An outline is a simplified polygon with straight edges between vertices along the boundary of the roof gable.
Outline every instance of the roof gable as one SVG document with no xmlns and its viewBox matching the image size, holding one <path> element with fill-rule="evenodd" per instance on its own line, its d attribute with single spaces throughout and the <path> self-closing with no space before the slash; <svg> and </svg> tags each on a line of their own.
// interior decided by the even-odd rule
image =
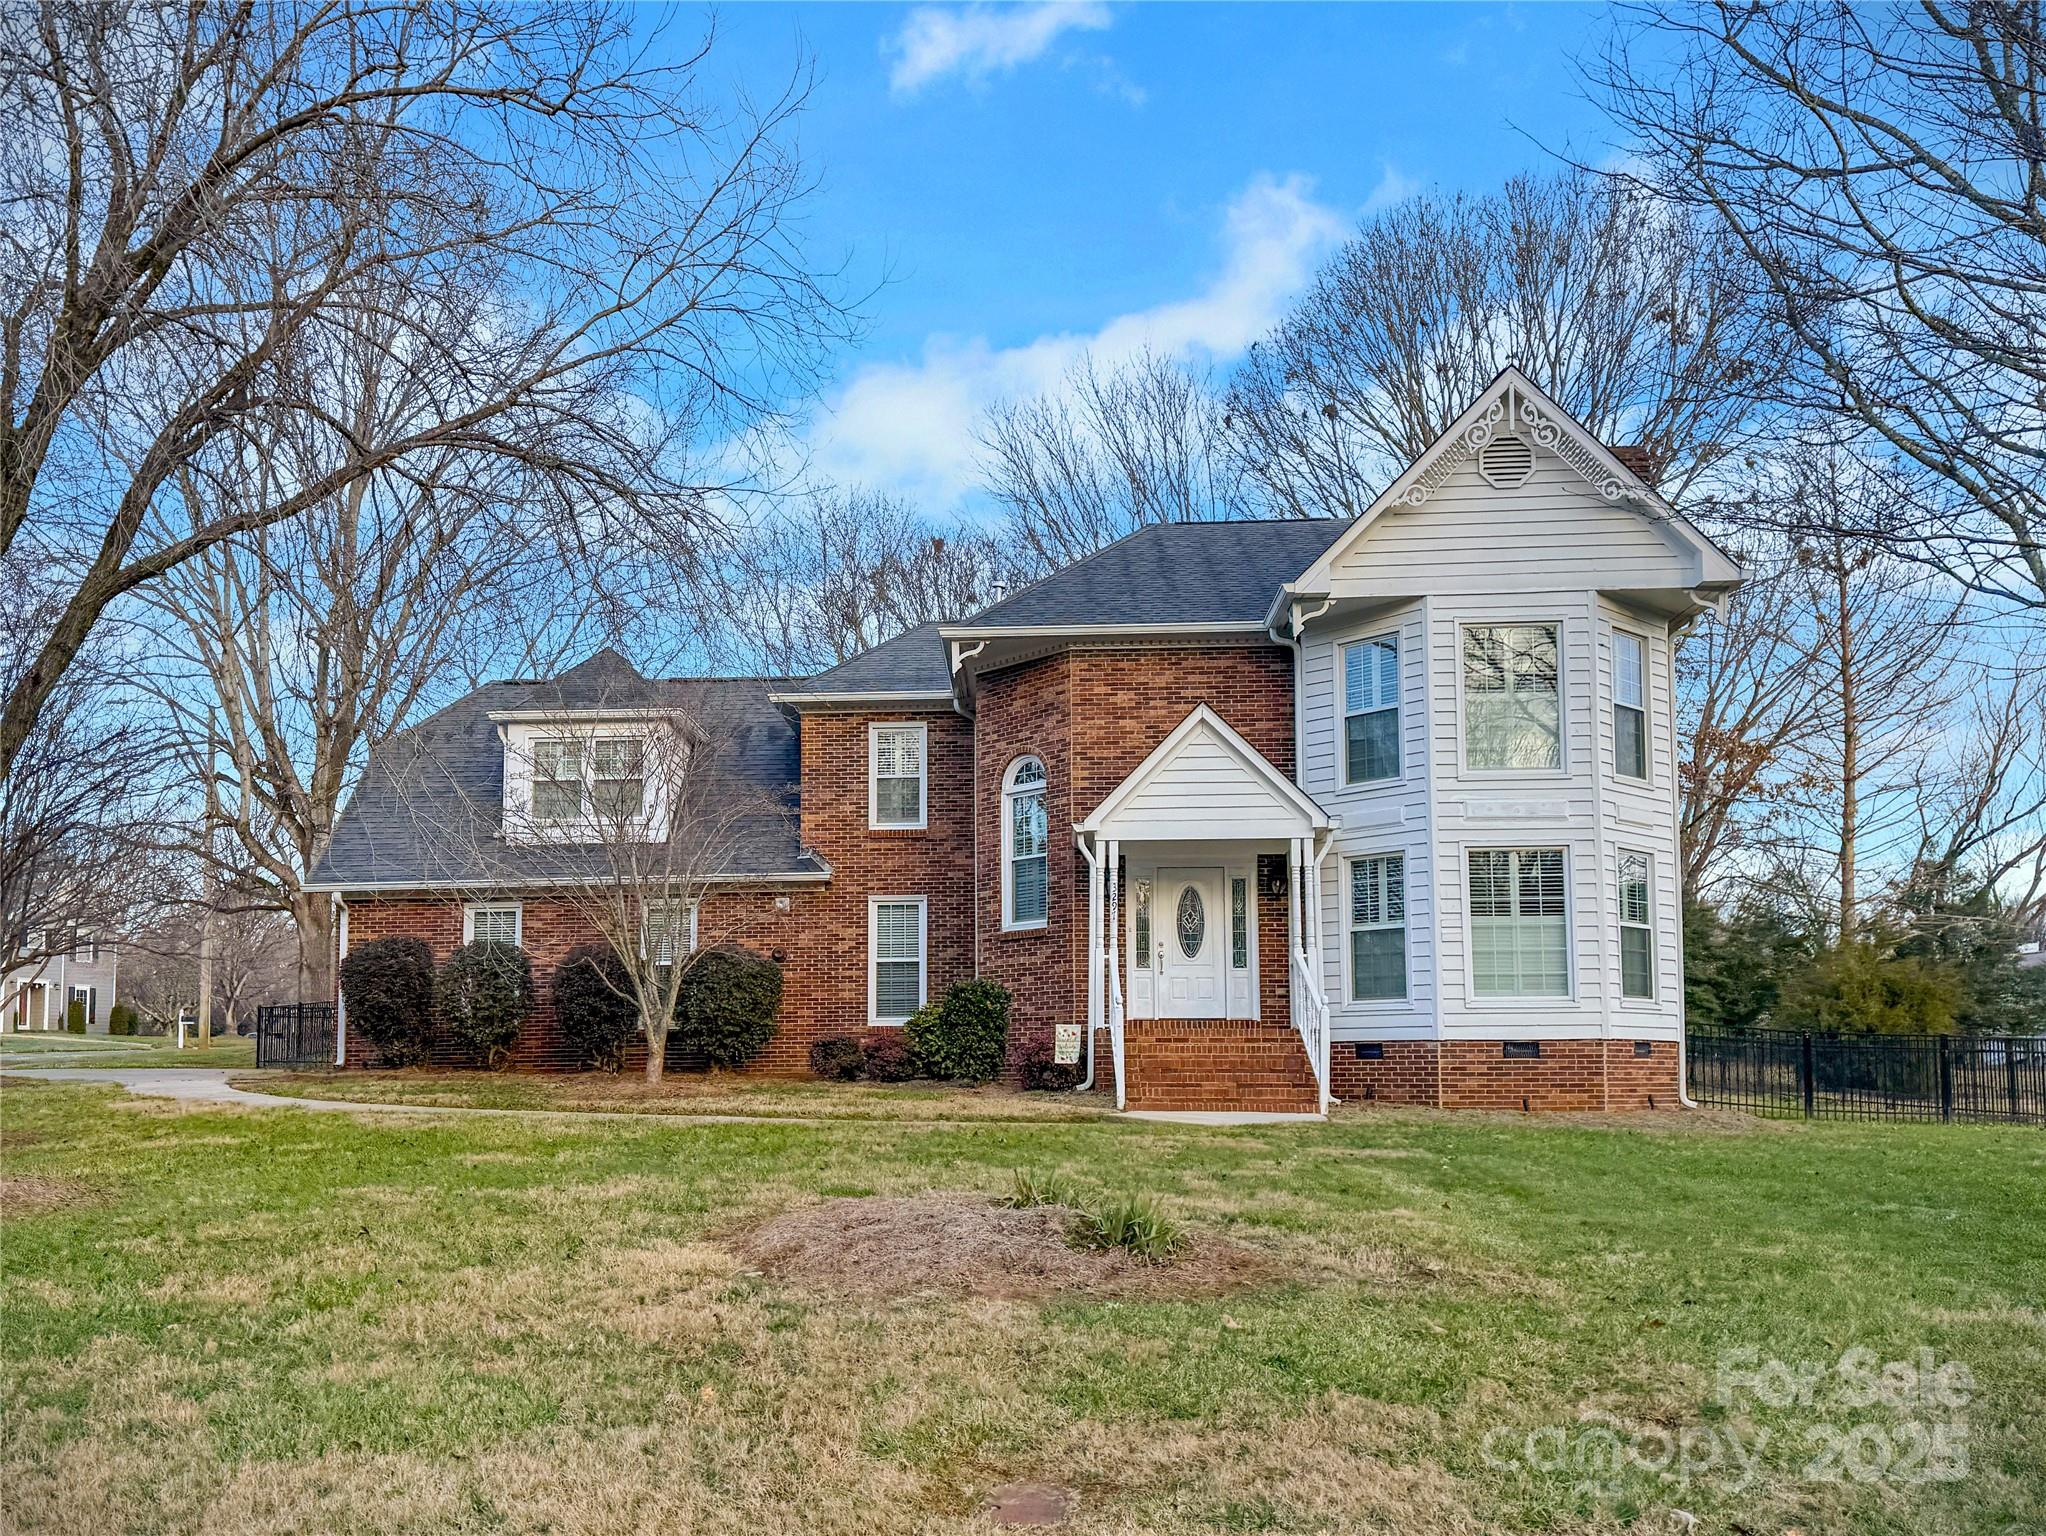
<svg viewBox="0 0 2046 1536">
<path fill-rule="evenodd" d="M 1303 836 L 1332 824 L 1326 813 L 1207 705 L 1199 705 L 1079 825 L 1080 830 L 1121 837 L 1276 838 Z"/>
</svg>

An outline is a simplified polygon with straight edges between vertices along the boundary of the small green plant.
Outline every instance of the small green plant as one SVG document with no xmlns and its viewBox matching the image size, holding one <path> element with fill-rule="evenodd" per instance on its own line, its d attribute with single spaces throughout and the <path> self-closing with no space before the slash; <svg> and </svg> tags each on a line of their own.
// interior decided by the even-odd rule
<svg viewBox="0 0 2046 1536">
<path fill-rule="evenodd" d="M 1083 1071 L 1079 1063 L 1059 1063 L 1051 1045 L 1039 1041 L 1017 1055 L 1015 1066 L 1023 1088 L 1027 1091 L 1069 1091 L 1077 1087 Z"/>
<path fill-rule="evenodd" d="M 82 1035 L 86 1032 L 86 1012 L 84 1000 L 74 998 L 68 1003 L 65 1014 L 65 1028 L 68 1033 Z"/>
<path fill-rule="evenodd" d="M 1000 1203 L 1012 1209 L 1024 1209 L 1043 1206 L 1064 1206 L 1081 1207 L 1084 1202 L 1077 1188 L 1068 1180 L 1057 1174 L 1040 1174 L 1018 1169 L 1013 1176 L 1012 1190 Z"/>
<path fill-rule="evenodd" d="M 928 1005 L 909 1020 L 903 1030 L 922 1073 L 933 1078 L 969 1083 L 989 1082 L 1001 1074 L 1005 1058 L 1011 996 L 999 983 L 983 978 L 954 985 L 939 1004 Z"/>
<path fill-rule="evenodd" d="M 908 1043 L 898 1031 L 869 1037 L 863 1048 L 863 1073 L 869 1081 L 895 1083 L 909 1081 L 917 1075 L 917 1063 Z"/>
<path fill-rule="evenodd" d="M 116 1036 L 131 1036 L 136 1033 L 135 1024 L 136 1020 L 135 1011 L 126 1004 L 116 1004 L 109 1010 L 108 1021 L 109 1034 Z"/>
<path fill-rule="evenodd" d="M 1083 1207 L 1071 1233 L 1078 1246 L 1101 1250 L 1120 1249 L 1151 1264 L 1167 1262 L 1185 1250 L 1191 1241 L 1184 1227 L 1166 1211 L 1156 1196 L 1137 1193 L 1110 1195 Z"/>
</svg>

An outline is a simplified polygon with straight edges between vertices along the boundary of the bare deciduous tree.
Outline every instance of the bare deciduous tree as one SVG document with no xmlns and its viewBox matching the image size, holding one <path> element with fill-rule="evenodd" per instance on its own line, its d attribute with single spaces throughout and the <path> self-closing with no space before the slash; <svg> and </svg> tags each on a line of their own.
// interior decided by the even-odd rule
<svg viewBox="0 0 2046 1536">
<path fill-rule="evenodd" d="M 213 545 L 328 502 L 366 476 L 453 452 L 543 471 L 587 538 L 602 543 L 621 521 L 686 522 L 702 513 L 683 451 L 771 418 L 787 386 L 809 381 L 821 339 L 841 331 L 842 310 L 795 250 L 789 213 L 808 187 L 788 140 L 801 85 L 756 110 L 718 111 L 698 84 L 701 57 L 658 68 L 637 57 L 624 15 L 561 0 L 540 4 L 374 0 L 362 5 L 67 5 L 52 1 L 0 10 L 0 195 L 9 210 L 0 245 L 0 552 L 18 552 L 64 577 L 64 597 L 0 713 L 2 776 L 109 605 Z M 313 453 L 264 500 L 210 498 L 217 515 L 195 522 L 163 513 L 167 488 L 236 461 L 234 445 L 276 438 L 281 417 Z M 366 437 L 301 386 L 323 357 L 376 339 L 384 385 L 408 393 L 411 409 Z M 392 335 L 353 322 L 401 281 L 412 301 Z"/>
<path fill-rule="evenodd" d="M 1836 0 L 1634 6 L 1587 71 L 1610 111 L 1629 129 L 1658 194 L 1709 213 L 1739 241 L 1775 328 L 1794 344 L 1794 363 L 1773 391 L 1778 402 L 1835 425 L 1842 439 L 1897 456 L 1898 499 L 1857 508 L 1854 522 L 1803 525 L 1927 564 L 1997 600 L 2045 609 L 2046 602 L 2046 181 L 2046 32 L 2037 0 L 1864 5 Z"/>
<path fill-rule="evenodd" d="M 1074 367 L 1057 390 L 1032 400 L 1006 402 L 989 411 L 981 426 L 984 483 L 990 495 L 1008 513 L 1017 538 L 1040 573 L 1065 565 L 1147 524 L 1243 517 L 1249 505 L 1244 482 L 1222 447 L 1222 411 L 1206 371 L 1148 351 L 1113 366 L 1086 356 Z"/>
<path fill-rule="evenodd" d="M 1334 256 L 1284 321 L 1253 347 L 1227 393 L 1229 436 L 1242 471 L 1279 508 L 1310 516 L 1358 515 L 1390 478 L 1434 443 L 1507 362 L 1516 363 L 1602 440 L 1645 445 L 1666 493 L 1677 498 L 1749 435 L 1757 398 L 1782 349 L 1763 322 L 1731 245 L 1703 220 L 1603 177 L 1574 172 L 1555 177 L 1518 176 L 1492 197 L 1420 195 L 1377 214 Z"/>
</svg>

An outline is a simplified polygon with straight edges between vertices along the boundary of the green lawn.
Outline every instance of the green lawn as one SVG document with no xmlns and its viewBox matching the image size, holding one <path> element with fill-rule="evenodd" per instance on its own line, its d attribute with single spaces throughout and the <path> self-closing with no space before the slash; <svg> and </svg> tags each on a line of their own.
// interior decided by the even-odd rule
<svg viewBox="0 0 2046 1536">
<path fill-rule="evenodd" d="M 31 1034 L 0 1034 L 0 1064 L 132 1067 L 178 1067 L 249 1068 L 254 1066 L 254 1037 L 220 1036 L 204 1051 L 195 1042 L 180 1051 L 173 1038 L 76 1036 L 63 1033 Z M 44 1059 L 58 1056 L 70 1058 L 59 1062 Z"/>
<path fill-rule="evenodd" d="M 990 1486 L 1041 1479 L 1078 1490 L 1074 1531 L 1638 1531 L 1732 1533 L 2005 1533 L 2046 1528 L 2046 1135 L 1998 1128 L 1611 1123 L 1352 1111 L 1331 1124 L 1220 1131 L 1119 1121 L 726 1125 L 644 1121 L 421 1120 L 183 1107 L 89 1087 L 8 1080 L 0 1090 L 0 1339 L 0 1527 L 66 1532 L 965 1532 Z M 752 1272 L 726 1245 L 739 1222 L 827 1195 L 1005 1189 L 1017 1168 L 1158 1194 L 1195 1227 L 1261 1250 L 1276 1276 L 1259 1291 L 1201 1300 L 830 1301 Z M 1821 1380 L 1809 1402 L 1715 1397 L 1716 1362 L 1833 1363 L 1852 1348 L 1877 1361 L 1961 1362 L 1974 1379 L 1960 1406 L 1858 1405 Z M 1663 1436 L 1686 1447 L 1682 1463 L 1656 1470 Z M 1735 1441 L 1754 1459 L 1746 1475 L 1727 1465 Z"/>
</svg>

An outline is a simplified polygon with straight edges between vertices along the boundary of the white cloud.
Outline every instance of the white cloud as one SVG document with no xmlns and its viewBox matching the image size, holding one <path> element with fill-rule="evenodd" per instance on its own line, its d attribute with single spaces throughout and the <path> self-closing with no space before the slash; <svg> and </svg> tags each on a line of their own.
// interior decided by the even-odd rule
<svg viewBox="0 0 2046 1536">
<path fill-rule="evenodd" d="M 1030 3 L 1007 5 L 976 3 L 962 6 L 920 5 L 911 10 L 900 31 L 882 45 L 894 58 L 889 79 L 892 92 L 906 95 L 952 73 L 974 83 L 1039 58 L 1062 33 L 1072 30 L 1101 30 L 1111 25 L 1107 6 L 1092 0 L 1034 0 Z"/>
<path fill-rule="evenodd" d="M 1228 206 L 1222 229 L 1223 260 L 1211 281 L 1193 296 L 1112 318 L 1093 332 L 1058 333 L 1008 347 L 995 347 L 982 337 L 932 336 L 916 361 L 866 365 L 835 395 L 811 438 L 813 469 L 832 480 L 865 484 L 911 497 L 931 513 L 953 509 L 978 487 L 976 429 L 984 409 L 998 400 L 1049 391 L 1084 352 L 1111 363 L 1146 348 L 1167 354 L 1225 360 L 1239 354 L 1278 319 L 1287 301 L 1305 285 L 1321 258 L 1347 233 L 1346 216 L 1314 199 L 1308 178 L 1260 176 Z"/>
<path fill-rule="evenodd" d="M 1423 190 L 1421 183 L 1405 175 L 1389 161 L 1383 161 L 1380 180 L 1366 198 L 1362 212 L 1370 214 L 1404 201 Z"/>
</svg>

